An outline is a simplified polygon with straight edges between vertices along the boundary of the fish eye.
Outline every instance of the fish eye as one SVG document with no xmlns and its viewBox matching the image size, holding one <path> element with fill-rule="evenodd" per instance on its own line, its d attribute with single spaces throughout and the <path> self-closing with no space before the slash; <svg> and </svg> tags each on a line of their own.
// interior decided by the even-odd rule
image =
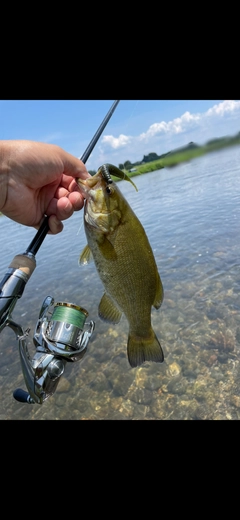
<svg viewBox="0 0 240 520">
<path fill-rule="evenodd" d="M 106 186 L 106 192 L 109 194 L 111 194 L 112 191 L 110 187 L 108 186 Z"/>
</svg>

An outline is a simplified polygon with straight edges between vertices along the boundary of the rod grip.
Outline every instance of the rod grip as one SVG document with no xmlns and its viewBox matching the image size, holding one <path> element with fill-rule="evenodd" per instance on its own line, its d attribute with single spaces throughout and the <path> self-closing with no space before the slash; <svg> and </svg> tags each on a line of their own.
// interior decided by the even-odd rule
<svg viewBox="0 0 240 520">
<path fill-rule="evenodd" d="M 35 258 L 31 258 L 26 255 L 22 254 L 17 254 L 13 259 L 10 265 L 9 264 L 9 268 L 19 269 L 25 273 L 28 277 L 29 279 L 36 267 L 36 262 Z"/>
</svg>

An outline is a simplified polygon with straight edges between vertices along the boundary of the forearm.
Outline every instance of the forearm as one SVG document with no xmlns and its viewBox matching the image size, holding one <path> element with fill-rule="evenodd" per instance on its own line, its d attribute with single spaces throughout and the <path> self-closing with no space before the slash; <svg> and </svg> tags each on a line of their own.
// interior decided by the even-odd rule
<svg viewBox="0 0 240 520">
<path fill-rule="evenodd" d="M 4 207 L 6 201 L 7 195 L 7 190 L 9 174 L 10 169 L 9 164 L 8 158 L 9 156 L 9 142 L 0 140 L 0 211 L 2 211 Z"/>
</svg>

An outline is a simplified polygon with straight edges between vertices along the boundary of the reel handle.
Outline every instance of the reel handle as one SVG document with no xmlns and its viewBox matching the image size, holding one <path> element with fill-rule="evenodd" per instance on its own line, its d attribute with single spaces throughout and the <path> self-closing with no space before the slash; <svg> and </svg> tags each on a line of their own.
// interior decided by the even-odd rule
<svg viewBox="0 0 240 520">
<path fill-rule="evenodd" d="M 29 393 L 19 388 L 13 392 L 13 397 L 19 402 L 25 403 L 34 404 L 35 402 L 31 397 Z"/>
</svg>

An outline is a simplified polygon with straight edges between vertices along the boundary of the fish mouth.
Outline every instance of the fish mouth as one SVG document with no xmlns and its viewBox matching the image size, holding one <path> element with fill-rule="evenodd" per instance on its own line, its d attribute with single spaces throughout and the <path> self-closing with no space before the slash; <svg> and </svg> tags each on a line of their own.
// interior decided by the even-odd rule
<svg viewBox="0 0 240 520">
<path fill-rule="evenodd" d="M 102 232 L 105 233 L 109 231 L 109 213 L 101 210 L 98 211 L 92 210 L 91 205 L 87 199 L 85 206 L 85 220 L 89 225 Z"/>
<path fill-rule="evenodd" d="M 106 208 L 106 209 L 99 204 L 99 205 L 94 202 L 90 196 L 86 201 L 85 207 L 85 211 L 91 214 L 92 216 L 97 215 L 110 216 L 112 212 L 110 211 Z"/>
<path fill-rule="evenodd" d="M 90 195 L 89 193 L 92 188 L 98 183 L 99 179 L 100 178 L 93 177 L 89 177 L 86 179 L 79 179 L 81 178 L 76 179 L 76 181 L 80 189 L 81 194 L 87 199 L 89 199 Z"/>
</svg>

